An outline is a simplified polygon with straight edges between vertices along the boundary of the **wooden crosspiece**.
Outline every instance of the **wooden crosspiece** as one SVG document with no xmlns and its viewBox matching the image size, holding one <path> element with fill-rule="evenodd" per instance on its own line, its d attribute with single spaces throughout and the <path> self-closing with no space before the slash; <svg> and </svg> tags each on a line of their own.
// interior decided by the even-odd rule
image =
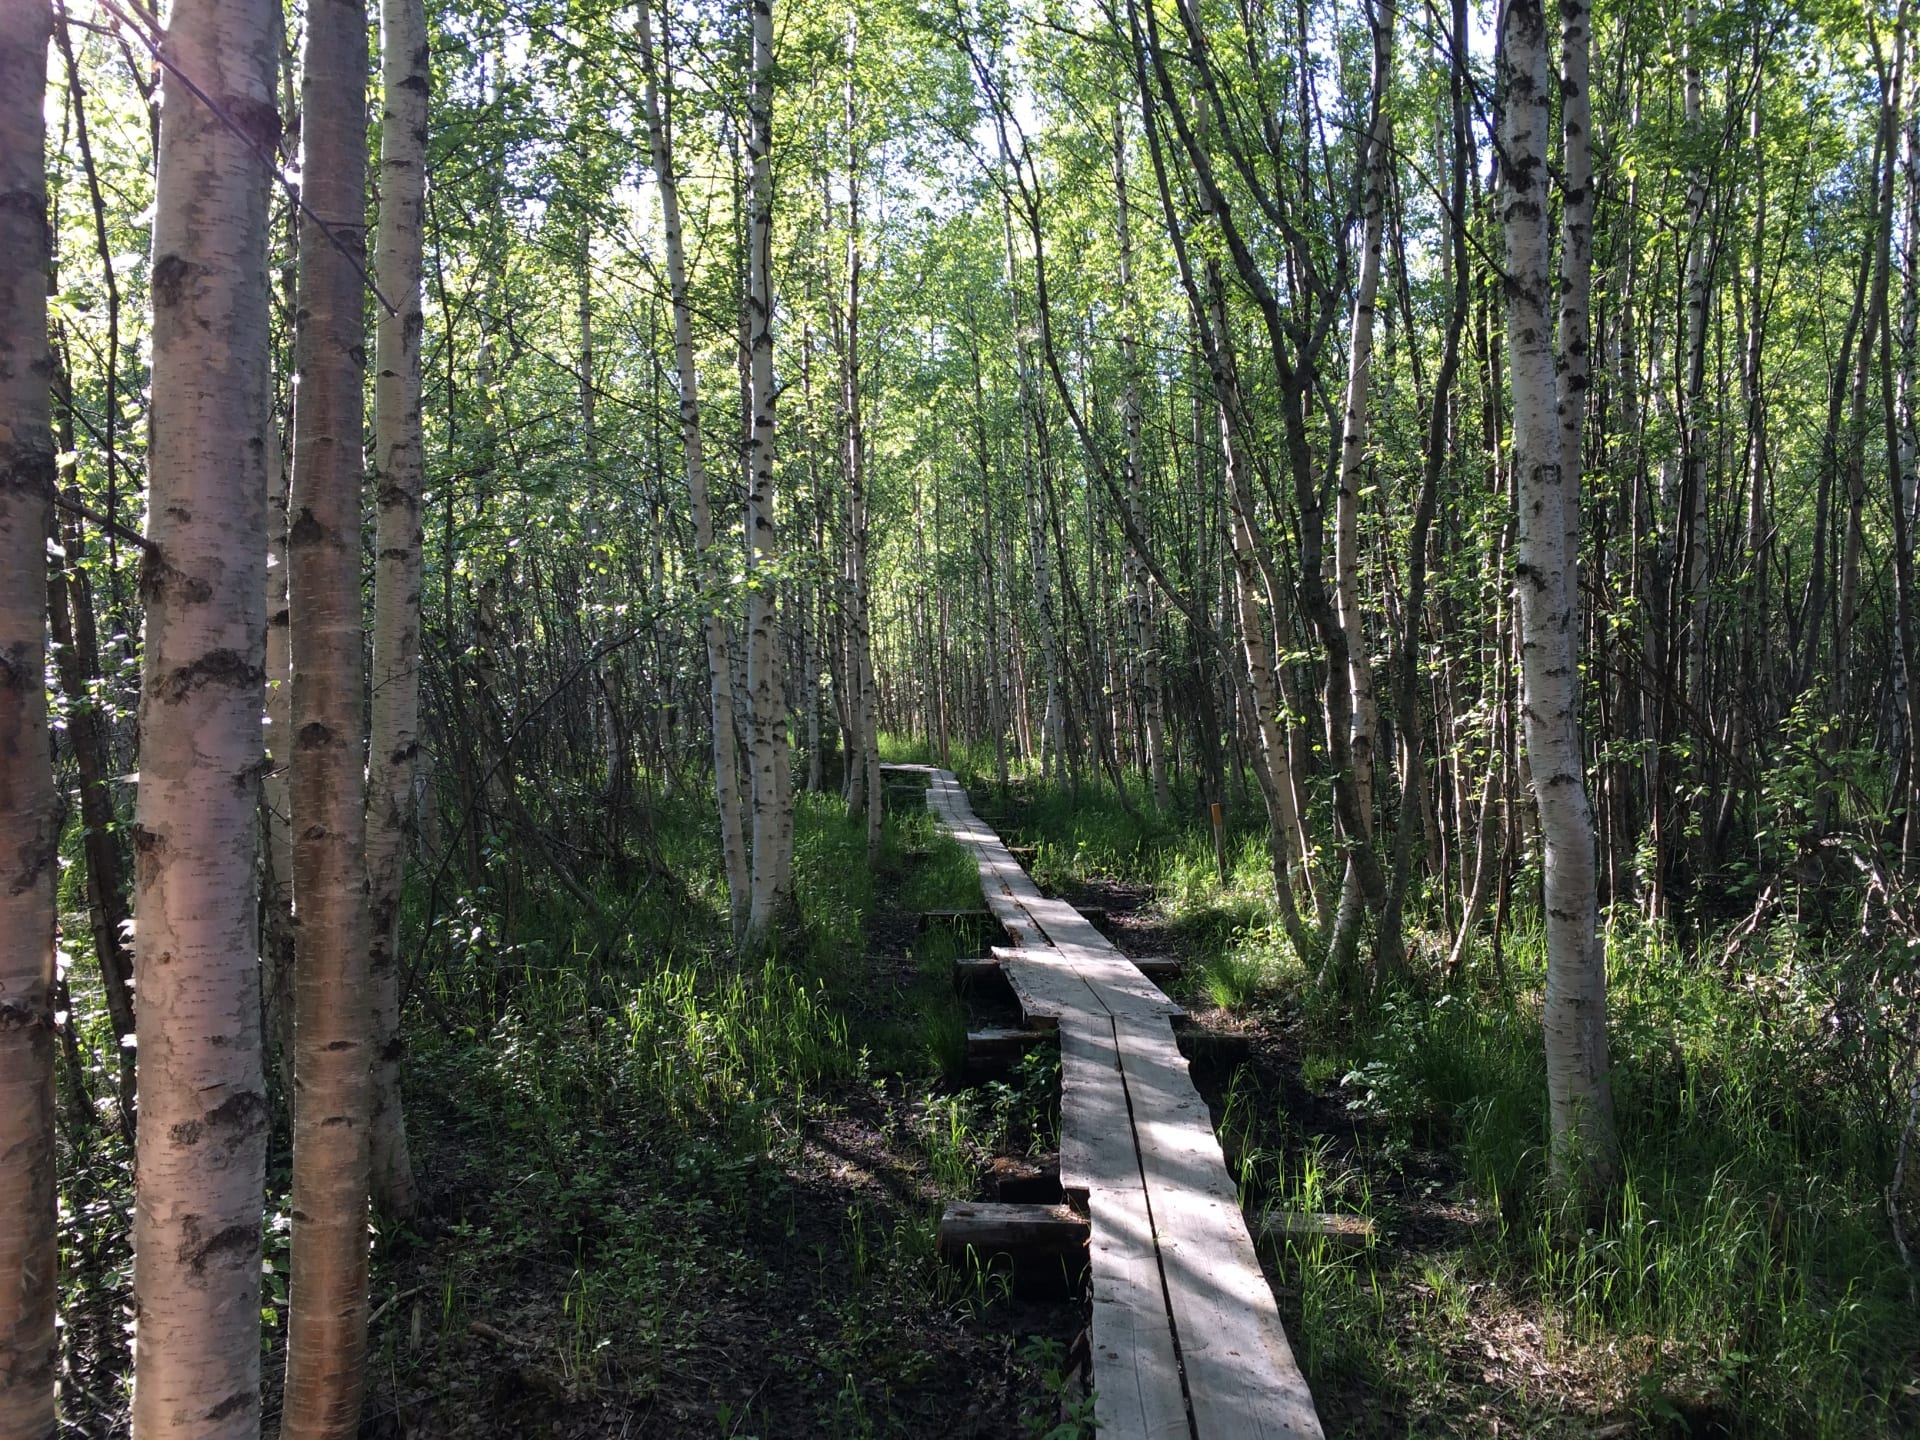
<svg viewBox="0 0 1920 1440">
<path fill-rule="evenodd" d="M 1292 1355 L 1205 1104 L 1194 1087 L 1171 1026 L 1184 1012 L 1071 905 L 1044 897 L 994 832 L 979 820 L 952 772 L 928 767 L 927 803 L 943 829 L 974 853 L 987 905 L 1013 943 L 992 948 L 989 957 L 1016 992 L 1029 1029 L 1057 1029 L 1062 1059 L 1061 1187 L 1088 1214 L 1093 1297 L 1092 1347 L 1096 1416 L 1102 1436 L 1144 1440 L 1318 1440 L 1323 1434 L 1308 1387 Z"/>
</svg>

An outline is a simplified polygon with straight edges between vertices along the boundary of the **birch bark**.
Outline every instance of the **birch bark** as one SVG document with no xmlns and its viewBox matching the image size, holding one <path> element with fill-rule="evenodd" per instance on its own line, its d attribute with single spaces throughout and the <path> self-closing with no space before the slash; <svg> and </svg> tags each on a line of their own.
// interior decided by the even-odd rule
<svg viewBox="0 0 1920 1440">
<path fill-rule="evenodd" d="M 1506 248 L 1508 362 L 1512 389 L 1525 739 L 1541 826 L 1548 958 L 1543 1022 L 1549 1086 L 1551 1174 L 1564 1193 L 1594 1195 L 1611 1185 L 1619 1167 L 1607 1059 L 1605 964 L 1598 929 L 1594 832 L 1577 732 L 1577 687 L 1565 518 L 1568 484 L 1560 449 L 1549 290 L 1547 145 L 1551 119 L 1547 32 L 1540 0 L 1508 0 L 1502 12 L 1499 82 L 1503 100 L 1499 129 L 1507 180 L 1501 207 Z"/>
<path fill-rule="evenodd" d="M 374 1001 L 371 1136 L 371 1196 L 384 1213 L 409 1216 L 418 1202 L 399 1088 L 401 1053 L 398 970 L 400 900 L 406 847 L 413 820 L 420 740 L 421 594 L 424 574 L 421 506 L 424 462 L 421 403 L 423 211 L 429 87 L 427 23 L 423 0 L 381 0 L 381 74 L 383 114 L 375 277 L 392 311 L 376 309 L 374 408 L 374 453 L 376 517 L 374 620 L 366 848 L 371 916 L 370 976 Z"/>
<path fill-rule="evenodd" d="M 702 595 L 702 628 L 708 667 L 716 791 L 735 942 L 745 938 L 750 884 L 739 776 L 731 648 L 719 605 L 725 577 L 714 548 L 713 518 L 706 473 L 690 300 L 678 191 L 670 136 L 660 99 L 662 68 L 654 48 L 650 3 L 642 2 L 636 12 L 644 78 L 643 101 L 653 170 L 660 199 L 673 319 L 679 417 Z"/>
<path fill-rule="evenodd" d="M 35 0 L 0 3 L 0 254 L 9 258 L 0 269 L 0 1157 L 0 1392 L 0 1435 L 34 1440 L 55 1434 L 57 1257 L 55 1164 L 55 898 L 60 808 L 52 770 L 46 685 L 47 559 L 56 471 L 51 419 L 52 357 L 48 345 L 47 290 L 52 259 L 46 185 L 44 109 L 52 8 Z"/>
<path fill-rule="evenodd" d="M 748 105 L 749 204 L 747 241 L 748 421 L 747 439 L 749 482 L 745 513 L 749 587 L 747 606 L 747 678 L 751 716 L 752 842 L 751 901 L 744 944 L 750 951 L 766 946 L 791 902 L 791 763 L 785 725 L 782 650 L 776 630 L 779 549 L 774 487 L 776 420 L 773 364 L 771 235 L 772 219 L 773 30 L 771 0 L 751 0 L 752 53 Z"/>
<path fill-rule="evenodd" d="M 168 18 L 153 228 L 151 414 L 138 792 L 134 817 L 138 1082 L 141 1100 L 134 1223 L 135 1370 L 131 1431 L 140 1440 L 253 1440 L 260 1431 L 260 1240 L 269 1114 L 262 1073 L 256 868 L 264 693 L 267 405 L 261 378 L 268 361 L 268 172 L 259 159 L 280 141 L 275 89 L 280 13 L 269 0 L 175 0 Z M 187 85 L 222 98 L 223 115 L 205 107 Z"/>
<path fill-rule="evenodd" d="M 369 1137 L 373 1061 L 367 868 L 361 514 L 364 483 L 365 261 L 367 29 L 364 0 L 333 0 L 308 11 L 302 66 L 302 162 L 304 214 L 300 227 L 293 468 L 289 498 L 288 557 L 293 658 L 291 731 L 296 1024 L 288 1345 L 281 1433 L 285 1440 L 344 1440 L 359 1429 L 367 1326 Z"/>
</svg>

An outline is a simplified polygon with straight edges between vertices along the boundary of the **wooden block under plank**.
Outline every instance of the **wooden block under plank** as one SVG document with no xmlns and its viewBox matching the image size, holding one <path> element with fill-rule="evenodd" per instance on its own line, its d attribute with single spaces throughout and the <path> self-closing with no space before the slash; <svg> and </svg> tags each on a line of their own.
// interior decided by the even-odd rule
<svg viewBox="0 0 1920 1440">
<path fill-rule="evenodd" d="M 999 1027 L 986 1027 L 968 1033 L 966 1043 L 966 1064 L 970 1072 L 1005 1072 L 1031 1051 L 1053 1038 L 1049 1033 L 1036 1030 Z"/>
<path fill-rule="evenodd" d="M 993 911 L 981 908 L 961 908 L 957 909 L 938 909 L 919 912 L 917 916 L 918 929 L 924 932 L 938 925 L 974 925 L 982 927 L 988 927 L 995 919 Z"/>
<path fill-rule="evenodd" d="M 948 1264 L 962 1264 L 970 1253 L 984 1263 L 1004 1254 L 1017 1265 L 1078 1260 L 1087 1243 L 1090 1223 L 1063 1204 L 984 1202 L 950 1202 L 943 1212 L 938 1234 L 938 1253 Z"/>
<path fill-rule="evenodd" d="M 1362 1250 L 1374 1240 L 1375 1224 L 1366 1217 L 1348 1214 L 1272 1211 L 1260 1219 L 1259 1228 L 1260 1238 L 1278 1243 L 1322 1240 L 1335 1249 Z"/>
<path fill-rule="evenodd" d="M 1001 963 L 993 959 L 964 958 L 953 961 L 953 981 L 955 989 L 963 992 L 1003 983 L 1005 979 Z"/>
</svg>

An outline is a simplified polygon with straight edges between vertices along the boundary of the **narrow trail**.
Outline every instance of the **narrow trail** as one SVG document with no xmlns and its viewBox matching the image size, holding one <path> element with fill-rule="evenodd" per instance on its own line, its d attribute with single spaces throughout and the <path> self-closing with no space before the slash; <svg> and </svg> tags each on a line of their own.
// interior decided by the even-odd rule
<svg viewBox="0 0 1920 1440">
<path fill-rule="evenodd" d="M 1058 1029 L 1062 1063 L 1061 1188 L 1089 1214 L 1093 1298 L 1092 1345 L 1096 1418 L 1103 1437 L 1144 1440 L 1317 1440 L 1324 1434 L 1263 1273 L 1205 1103 L 1194 1087 L 1171 1025 L 1185 1014 L 1070 904 L 1043 896 L 997 835 L 975 816 L 964 789 L 947 769 L 903 765 L 886 768 L 928 776 L 928 805 L 940 827 L 974 854 L 988 907 L 1014 943 L 994 951 L 1031 1027 Z"/>
</svg>

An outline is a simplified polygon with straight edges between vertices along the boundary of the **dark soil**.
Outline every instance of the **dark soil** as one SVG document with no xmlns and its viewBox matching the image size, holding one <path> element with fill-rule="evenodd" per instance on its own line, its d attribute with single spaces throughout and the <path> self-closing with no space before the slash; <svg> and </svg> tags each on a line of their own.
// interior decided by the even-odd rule
<svg viewBox="0 0 1920 1440">
<path fill-rule="evenodd" d="M 1038 1375 L 1045 1355 L 1064 1352 L 1085 1323 L 1082 1301 L 981 1293 L 941 1272 L 927 1250 L 941 1198 L 910 1123 L 916 1107 L 945 1088 L 943 1080 L 892 1076 L 823 1096 L 779 1154 L 743 1160 L 664 1147 L 651 1136 L 603 1136 L 607 1170 L 569 1213 L 526 1214 L 513 1192 L 539 1159 L 515 1154 L 447 1092 L 411 1095 L 427 1206 L 409 1233 L 384 1243 L 376 1265 L 370 1389 L 362 1435 L 390 1440 L 511 1437 L 905 1436 L 1013 1440 L 1058 1407 Z M 893 903 L 899 877 L 882 877 L 881 908 L 866 920 L 872 983 L 858 1023 L 913 1023 L 917 922 Z M 590 1278 L 624 1297 L 595 1315 L 582 1298 Z"/>
</svg>

